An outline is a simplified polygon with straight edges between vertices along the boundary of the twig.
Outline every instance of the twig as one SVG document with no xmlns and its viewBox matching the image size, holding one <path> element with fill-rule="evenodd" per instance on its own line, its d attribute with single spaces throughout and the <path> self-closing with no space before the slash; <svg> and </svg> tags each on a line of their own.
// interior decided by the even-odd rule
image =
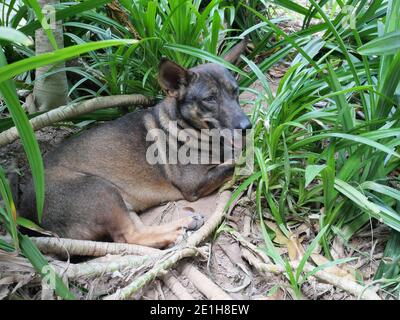
<svg viewBox="0 0 400 320">
<path fill-rule="evenodd" d="M 38 130 L 42 128 L 53 124 L 57 122 L 62 121 L 97 110 L 106 108 L 119 107 L 134 105 L 150 105 L 154 102 L 147 97 L 139 94 L 133 94 L 131 95 L 120 95 L 103 97 L 99 97 L 85 101 L 59 107 L 42 114 L 30 120 L 30 122 L 34 130 Z M 18 139 L 19 135 L 16 127 L 13 127 L 0 133 L 0 147 L 12 142 Z"/>
<path fill-rule="evenodd" d="M 64 262 L 54 261 L 52 264 L 56 269 L 57 272 L 61 273 L 70 279 L 76 279 L 82 277 L 93 277 L 120 270 L 127 267 L 132 268 L 139 267 L 147 263 L 151 263 L 155 261 L 161 257 L 159 255 L 147 256 L 136 256 L 129 255 L 123 256 L 108 257 L 107 261 L 95 262 L 97 261 L 91 261 L 83 263 L 75 264 L 70 264 L 66 265 Z"/>
<path fill-rule="evenodd" d="M 78 240 L 61 238 L 47 237 L 31 237 L 31 239 L 44 254 L 64 254 L 67 250 L 70 255 L 81 256 L 90 256 L 97 257 L 104 256 L 108 254 L 115 255 L 123 254 L 141 256 L 165 253 L 169 252 L 171 250 L 160 250 L 149 247 L 131 244 L 119 243 L 101 242 L 85 240 Z"/>
<path fill-rule="evenodd" d="M 247 248 L 252 252 L 254 253 L 262 259 L 264 263 L 268 263 L 269 264 L 271 260 L 269 258 L 262 250 L 244 238 L 239 232 L 233 230 L 228 233 L 232 236 L 243 246 Z"/>
<path fill-rule="evenodd" d="M 110 15 L 112 19 L 117 21 L 126 27 L 131 33 L 134 37 L 134 39 L 136 39 L 140 40 L 141 38 L 131 22 L 130 23 L 130 18 L 129 16 L 118 3 L 120 2 L 115 0 L 110 3 L 106 4 L 106 7 L 109 9 Z"/>
<path fill-rule="evenodd" d="M 185 264 L 181 269 L 183 275 L 186 276 L 199 291 L 210 300 L 232 300 L 232 298 L 217 285 L 205 275 L 197 269 L 197 268 L 190 264 Z"/>
<path fill-rule="evenodd" d="M 153 280 L 170 268 L 183 258 L 195 256 L 198 251 L 193 248 L 187 248 L 179 250 L 170 257 L 162 262 L 157 264 L 150 270 L 146 273 L 136 279 L 124 288 L 117 290 L 117 292 L 111 295 L 105 297 L 105 300 L 114 300 L 127 299 L 151 281 Z"/>
<path fill-rule="evenodd" d="M 47 280 L 42 280 L 41 284 L 42 288 L 41 293 L 41 300 L 54 300 L 54 289 L 50 287 L 47 283 Z"/>
<path fill-rule="evenodd" d="M 120 289 L 115 293 L 106 297 L 105 300 L 127 299 L 148 283 L 167 270 L 184 258 L 196 255 L 198 251 L 195 247 L 212 233 L 218 226 L 221 222 L 225 214 L 225 208 L 231 196 L 231 191 L 225 191 L 220 194 L 217 204 L 217 206 L 213 214 L 200 229 L 191 235 L 186 242 L 186 246 L 178 250 L 167 259 L 157 264 L 145 274 L 139 277 L 127 286 L 124 288 Z"/>
<path fill-rule="evenodd" d="M 164 283 L 172 292 L 179 300 L 194 300 L 194 298 L 187 290 L 179 281 L 175 276 L 170 273 L 168 273 L 161 278 Z"/>
</svg>

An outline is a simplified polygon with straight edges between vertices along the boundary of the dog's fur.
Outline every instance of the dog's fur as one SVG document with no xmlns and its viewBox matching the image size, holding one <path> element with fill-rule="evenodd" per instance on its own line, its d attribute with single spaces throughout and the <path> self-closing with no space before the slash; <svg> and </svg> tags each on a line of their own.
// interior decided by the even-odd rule
<svg viewBox="0 0 400 320">
<path fill-rule="evenodd" d="M 149 129 L 159 128 L 167 132 L 169 121 L 177 121 L 180 128 L 191 128 L 197 130 L 208 128 L 248 129 L 251 125 L 248 119 L 241 109 L 238 100 L 238 86 L 234 78 L 228 70 L 216 64 L 204 64 L 188 70 L 168 60 L 160 62 L 159 81 L 167 96 L 162 102 L 152 108 L 131 113 L 118 119 L 89 130 L 78 136 L 71 138 L 45 157 L 45 202 L 42 225 L 46 229 L 68 238 L 94 240 L 110 239 L 116 242 L 125 242 L 157 247 L 164 247 L 174 243 L 185 228 L 198 228 L 200 221 L 197 216 L 189 216 L 171 223 L 159 226 L 145 226 L 130 218 L 129 211 L 139 212 L 162 203 L 182 199 L 193 201 L 214 191 L 233 175 L 233 164 L 206 165 L 200 164 L 150 165 L 146 159 L 146 152 L 151 142 L 145 140 Z M 34 189 L 31 182 L 23 194 L 19 213 L 24 216 L 36 221 L 35 198 Z"/>
</svg>

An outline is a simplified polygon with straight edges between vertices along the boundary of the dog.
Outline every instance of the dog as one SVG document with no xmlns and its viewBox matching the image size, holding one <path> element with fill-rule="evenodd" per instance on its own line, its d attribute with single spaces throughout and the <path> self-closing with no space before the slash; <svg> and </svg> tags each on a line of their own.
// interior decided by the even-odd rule
<svg viewBox="0 0 400 320">
<path fill-rule="evenodd" d="M 203 222 L 199 215 L 193 214 L 167 224 L 156 226 L 146 226 L 130 215 L 167 202 L 182 199 L 194 201 L 213 192 L 232 177 L 234 170 L 234 163 L 204 164 L 167 164 L 150 164 L 146 156 L 152 144 L 148 139 L 147 134 L 154 129 L 169 134 L 173 134 L 169 128 L 170 122 L 175 122 L 179 128 L 198 132 L 204 129 L 251 129 L 251 123 L 241 108 L 238 100 L 239 92 L 238 84 L 230 71 L 217 64 L 209 63 L 186 69 L 172 61 L 163 58 L 159 66 L 159 82 L 167 97 L 156 106 L 130 113 L 116 120 L 105 123 L 67 140 L 44 157 L 45 169 L 45 202 L 41 227 L 56 233 L 59 237 L 87 240 L 102 240 L 107 239 L 117 242 L 135 244 L 161 248 L 173 245 L 186 229 L 198 229 Z M 32 181 L 23 192 L 19 211 L 20 215 L 37 222 L 35 194 Z"/>
</svg>

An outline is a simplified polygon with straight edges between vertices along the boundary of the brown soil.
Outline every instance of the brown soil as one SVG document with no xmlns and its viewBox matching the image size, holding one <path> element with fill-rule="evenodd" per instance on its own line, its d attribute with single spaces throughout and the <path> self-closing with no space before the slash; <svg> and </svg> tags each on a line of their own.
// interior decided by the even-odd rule
<svg viewBox="0 0 400 320">
<path fill-rule="evenodd" d="M 220 229 L 207 243 L 210 254 L 207 259 L 201 258 L 187 259 L 183 261 L 193 264 L 204 274 L 235 299 L 261 299 L 270 300 L 295 298 L 293 291 L 284 275 L 261 275 L 248 264 L 241 256 L 241 246 L 229 233 Z M 335 258 L 356 257 L 355 261 L 349 263 L 345 266 L 357 269 L 366 283 L 371 280 L 382 257 L 383 248 L 388 236 L 388 229 L 381 225 L 369 225 L 348 243 L 343 243 L 337 239 L 332 248 L 332 254 Z M 251 243 L 263 248 L 264 242 L 255 211 L 254 194 L 251 192 L 243 196 L 223 225 L 224 229 L 232 228 L 238 231 Z M 215 206 L 216 196 L 212 195 L 192 203 L 183 200 L 166 204 L 148 211 L 140 215 L 143 222 L 149 225 L 155 225 L 177 219 L 183 215 L 183 207 L 190 207 L 207 218 L 211 215 Z M 126 278 L 135 271 L 123 270 L 92 279 L 80 279 L 78 284 L 88 290 L 86 294 L 81 294 L 82 299 L 95 299 L 126 282 Z M 311 279 L 302 285 L 301 289 L 305 299 L 318 299 L 329 300 L 354 299 L 356 298 L 330 284 L 328 284 Z M 5 276 L 2 272 L 0 260 L 0 299 L 17 295 L 27 298 L 40 298 L 40 286 L 29 284 L 33 274 L 27 272 L 21 281 L 11 284 L 5 281 L 1 284 Z M 66 138 L 77 132 L 77 129 L 63 128 L 48 128 L 38 131 L 37 136 L 43 154 L 54 148 Z M 18 141 L 0 149 L 0 166 L 10 169 L 13 159 L 18 159 L 18 165 L 22 173 L 20 184 L 24 183 L 27 167 L 21 144 Z M 136 298 L 141 299 L 175 299 L 177 298 L 161 280 L 155 280 L 142 291 Z M 297 237 L 304 248 L 313 240 L 315 230 L 314 222 L 310 220 L 299 224 L 292 231 Z M 281 63 L 268 71 L 267 77 L 274 93 L 287 68 L 287 64 Z M 180 274 L 178 265 L 172 272 L 195 300 L 206 299 L 187 278 Z M 250 101 L 254 99 L 254 93 L 245 92 L 241 96 L 242 101 Z M 288 246 L 276 244 L 281 253 L 287 254 Z M 295 20 L 286 28 L 298 29 L 301 25 Z M 251 87 L 261 92 L 261 84 L 257 81 Z M 247 112 L 251 111 L 252 104 L 247 102 L 244 107 Z M 23 274 L 15 266 L 16 273 Z M 263 215 L 270 217 L 269 211 Z"/>
<path fill-rule="evenodd" d="M 210 250 L 210 255 L 207 260 L 200 258 L 186 259 L 235 299 L 293 299 L 294 293 L 284 275 L 261 275 L 249 265 L 241 256 L 241 248 L 238 242 L 226 231 L 220 231 L 207 244 Z M 352 239 L 350 243 L 346 244 L 337 241 L 333 247 L 332 252 L 335 258 L 357 257 L 357 260 L 346 265 L 357 268 L 365 281 L 371 280 L 380 261 L 388 233 L 386 228 L 379 225 L 371 236 L 371 226 L 366 226 L 365 231 Z M 264 246 L 258 221 L 255 216 L 254 194 L 250 193 L 241 199 L 232 212 L 229 218 L 224 223 L 224 227 L 229 227 L 238 231 L 250 242 L 260 247 Z M 140 216 L 144 224 L 155 225 L 174 220 L 182 216 L 185 212 L 184 207 L 191 207 L 197 212 L 208 218 L 213 212 L 216 200 L 215 194 L 192 203 L 183 200 L 166 204 L 143 213 Z M 80 279 L 80 284 L 87 288 L 91 294 L 90 298 L 97 298 L 114 287 L 119 287 L 130 271 L 125 269 L 125 272 L 108 274 L 96 279 Z M 302 291 L 306 299 L 354 299 L 354 297 L 329 284 L 325 284 L 312 279 L 303 284 Z M 78 130 L 70 128 L 63 128 L 48 128 L 40 130 L 37 135 L 41 151 L 45 154 Z M 27 165 L 21 145 L 18 141 L 0 149 L 0 166 L 9 167 L 13 159 L 19 159 L 18 164 L 22 174 L 20 184 L 24 183 L 27 170 Z M 135 298 L 141 299 L 176 299 L 174 295 L 162 281 L 156 280 L 146 287 L 142 293 Z M 313 240 L 314 233 L 311 220 L 307 228 L 303 223 L 291 231 L 298 236 L 304 248 Z M 172 272 L 195 299 L 206 299 L 185 277 L 180 274 L 178 265 Z M 272 88 L 276 88 L 280 78 L 269 74 Z M 29 296 L 26 284 L 15 291 Z M 0 285 L 0 292 L 6 290 L 9 294 L 13 287 L 9 285 L 5 286 Z M 284 73 L 285 64 L 281 64 L 281 72 L 275 70 L 269 71 L 275 75 Z M 244 93 L 241 98 L 245 100 L 255 99 L 250 94 Z M 285 245 L 278 246 L 281 253 L 287 253 L 288 249 Z M 260 85 L 257 81 L 252 87 L 258 89 Z M 82 295 L 83 300 L 90 296 Z M 266 210 L 265 217 L 270 216 Z M 0 269 L 0 283 L 2 278 Z"/>
</svg>

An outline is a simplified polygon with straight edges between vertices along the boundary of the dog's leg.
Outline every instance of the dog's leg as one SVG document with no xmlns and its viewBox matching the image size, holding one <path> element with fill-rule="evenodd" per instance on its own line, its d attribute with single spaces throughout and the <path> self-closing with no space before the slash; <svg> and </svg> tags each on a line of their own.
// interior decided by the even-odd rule
<svg viewBox="0 0 400 320">
<path fill-rule="evenodd" d="M 110 226 L 110 235 L 115 242 L 123 242 L 159 248 L 165 247 L 175 243 L 180 236 L 182 236 L 186 229 L 190 230 L 194 230 L 198 228 L 202 225 L 202 220 L 197 215 L 189 216 L 177 220 L 170 223 L 157 226 L 147 226 L 143 224 L 138 216 L 134 212 L 129 216 L 125 214 L 114 215 L 114 221 Z"/>
<path fill-rule="evenodd" d="M 227 163 L 223 163 L 216 166 L 209 170 L 205 176 L 200 180 L 199 180 L 197 184 L 192 186 L 192 187 L 182 191 L 183 194 L 186 200 L 191 201 L 195 201 L 202 197 L 212 193 L 218 188 L 225 182 L 232 178 L 235 168 L 234 164 Z"/>
<path fill-rule="evenodd" d="M 91 240 L 102 240 L 109 237 L 116 242 L 121 242 L 144 245 L 159 248 L 175 243 L 185 229 L 193 229 L 198 225 L 196 217 L 189 216 L 165 225 L 149 227 L 131 220 L 129 216 L 129 210 L 119 190 L 115 185 L 100 177 L 81 174 L 65 170 L 61 179 L 56 176 L 48 175 L 46 190 L 46 206 L 44 212 L 42 224 L 43 227 L 56 233 L 60 236 L 74 239 Z M 31 196 L 34 200 L 34 192 L 32 187 Z M 63 195 L 61 202 L 59 196 Z M 35 212 L 32 208 L 29 212 Z"/>
</svg>

